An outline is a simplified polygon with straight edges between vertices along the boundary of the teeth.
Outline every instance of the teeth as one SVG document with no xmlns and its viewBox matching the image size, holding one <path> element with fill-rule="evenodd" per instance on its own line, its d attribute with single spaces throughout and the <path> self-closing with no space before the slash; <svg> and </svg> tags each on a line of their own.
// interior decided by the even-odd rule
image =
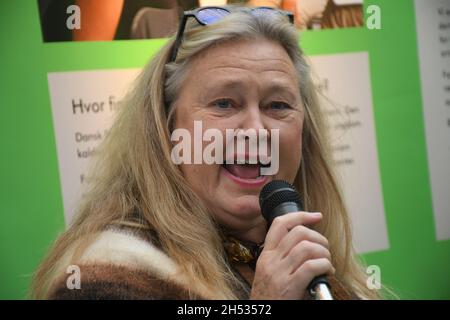
<svg viewBox="0 0 450 320">
<path fill-rule="evenodd" d="M 243 160 L 237 159 L 233 160 L 229 160 L 232 161 L 229 163 L 232 163 L 244 165 L 258 165 L 262 167 L 270 167 L 271 163 L 269 162 L 266 164 L 264 164 L 259 161 L 258 161 L 255 163 L 250 163 L 250 160 L 248 159 Z M 229 162 L 228 159 L 224 164 Z"/>
</svg>

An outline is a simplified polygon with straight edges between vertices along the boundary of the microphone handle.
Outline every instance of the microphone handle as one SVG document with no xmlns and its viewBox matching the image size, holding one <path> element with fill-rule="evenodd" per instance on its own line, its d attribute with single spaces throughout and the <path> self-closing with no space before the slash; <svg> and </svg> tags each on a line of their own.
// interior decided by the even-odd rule
<svg viewBox="0 0 450 320">
<path fill-rule="evenodd" d="M 333 300 L 333 298 L 330 290 L 330 286 L 325 274 L 316 277 L 312 280 L 308 286 L 308 290 L 312 297 L 313 297 L 317 300 Z M 304 210 L 297 203 L 293 202 L 284 202 L 273 209 L 270 223 L 277 217 L 291 212 L 302 211 Z"/>
<path fill-rule="evenodd" d="M 327 279 L 325 275 L 320 275 L 322 276 L 315 277 L 310 283 L 308 287 L 308 290 L 311 295 L 312 296 L 317 300 L 334 300 L 331 293 L 330 288 L 330 286 Z"/>
</svg>

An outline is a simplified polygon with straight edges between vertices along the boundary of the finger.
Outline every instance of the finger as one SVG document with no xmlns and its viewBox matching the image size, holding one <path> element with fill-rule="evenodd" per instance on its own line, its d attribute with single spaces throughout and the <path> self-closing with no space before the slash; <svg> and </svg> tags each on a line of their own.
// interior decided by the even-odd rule
<svg viewBox="0 0 450 320">
<path fill-rule="evenodd" d="M 271 226 L 266 236 L 264 247 L 267 250 L 272 250 L 276 248 L 283 237 L 285 237 L 289 231 L 293 228 L 298 225 L 309 225 L 317 223 L 322 219 L 322 214 L 315 212 L 316 213 L 309 212 L 299 211 L 286 214 L 282 216 L 276 217 L 273 221 Z"/>
<path fill-rule="evenodd" d="M 283 258 L 297 245 L 301 242 L 305 240 L 315 243 L 317 243 L 326 248 L 329 248 L 328 240 L 322 235 L 318 232 L 302 225 L 297 225 L 289 231 L 287 235 L 282 238 L 277 248 L 280 252 L 281 258 Z"/>
<path fill-rule="evenodd" d="M 306 262 L 310 260 L 325 258 L 331 261 L 331 255 L 327 248 L 319 244 L 305 240 L 296 245 L 282 261 L 283 265 L 282 268 L 288 271 L 290 274 L 295 272 L 299 268 Z"/>
<path fill-rule="evenodd" d="M 324 258 L 316 259 L 306 261 L 306 262 L 292 274 L 292 281 L 300 287 L 298 288 L 302 288 L 306 289 L 311 281 L 316 277 L 323 275 L 332 275 L 336 272 L 329 259 Z"/>
</svg>

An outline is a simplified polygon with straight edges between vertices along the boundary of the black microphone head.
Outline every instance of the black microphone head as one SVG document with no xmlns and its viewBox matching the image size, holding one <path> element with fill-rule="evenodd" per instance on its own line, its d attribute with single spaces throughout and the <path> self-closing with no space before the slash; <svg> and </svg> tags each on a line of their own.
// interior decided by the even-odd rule
<svg viewBox="0 0 450 320">
<path fill-rule="evenodd" d="M 302 205 L 299 193 L 294 186 L 287 182 L 282 180 L 273 180 L 264 186 L 260 193 L 259 199 L 261 211 L 262 214 L 265 219 L 270 222 L 275 218 L 274 209 L 283 203 L 290 202 L 296 203 L 300 211 L 302 209 Z"/>
</svg>

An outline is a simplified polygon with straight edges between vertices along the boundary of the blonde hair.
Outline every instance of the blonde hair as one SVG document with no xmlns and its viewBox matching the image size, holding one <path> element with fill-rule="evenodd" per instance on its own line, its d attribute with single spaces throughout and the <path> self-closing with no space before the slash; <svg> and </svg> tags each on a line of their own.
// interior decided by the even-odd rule
<svg viewBox="0 0 450 320">
<path fill-rule="evenodd" d="M 330 168 L 329 149 L 315 89 L 311 80 L 309 68 L 298 45 L 298 36 L 295 28 L 282 17 L 270 19 L 245 13 L 235 13 L 210 26 L 200 26 L 192 20 L 186 27 L 184 37 L 175 62 L 168 63 L 174 40 L 168 42 L 142 71 L 134 86 L 122 103 L 121 111 L 107 136 L 98 150 L 87 186 L 88 190 L 81 202 L 74 222 L 56 241 L 49 254 L 38 268 L 33 282 L 32 293 L 34 298 L 48 298 L 55 281 L 70 261 L 75 261 L 95 236 L 109 224 L 116 220 L 125 221 L 135 209 L 139 210 L 143 222 L 156 230 L 163 249 L 185 272 L 193 288 L 200 283 L 206 298 L 236 299 L 236 288 L 244 286 L 233 274 L 225 258 L 220 229 L 201 201 L 192 190 L 179 169 L 171 160 L 170 121 L 174 112 L 173 106 L 189 68 L 190 61 L 201 51 L 213 45 L 232 40 L 263 38 L 275 41 L 285 48 L 295 66 L 299 77 L 300 91 L 306 111 L 303 133 L 303 157 L 301 166 L 294 183 L 303 195 L 306 210 L 323 212 L 325 218 L 318 228 L 329 240 L 337 277 L 348 289 L 365 298 L 377 298 L 376 292 L 369 290 L 365 284 L 365 276 L 353 250 L 348 217 L 338 186 Z"/>
</svg>

